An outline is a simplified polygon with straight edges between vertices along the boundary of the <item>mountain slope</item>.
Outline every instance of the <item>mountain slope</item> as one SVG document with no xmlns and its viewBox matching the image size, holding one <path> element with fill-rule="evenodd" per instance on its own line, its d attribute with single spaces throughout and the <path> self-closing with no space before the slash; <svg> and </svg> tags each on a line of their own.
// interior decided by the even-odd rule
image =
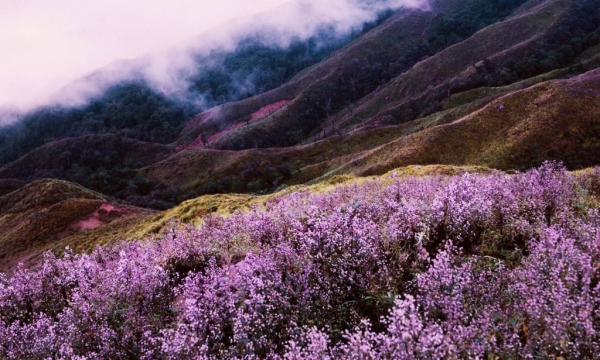
<svg viewBox="0 0 600 360">
<path fill-rule="evenodd" d="M 500 65 L 505 59 L 520 58 L 553 29 L 575 7 L 575 0 L 550 0 L 521 11 L 504 22 L 489 26 L 455 45 L 445 48 L 444 40 L 438 40 L 445 23 L 444 11 L 451 9 L 459 16 L 465 4 L 444 3 L 440 10 L 434 3 L 434 11 L 404 10 L 325 61 L 300 74 L 285 86 L 242 103 L 234 103 L 209 111 L 196 120 L 199 124 L 193 133 L 187 132 L 187 140 L 192 134 L 198 136 L 202 130 L 212 148 L 231 149 L 288 145 L 325 136 L 342 133 L 367 124 L 390 124 L 408 121 L 439 110 L 439 103 L 446 98 L 451 89 L 459 88 L 462 83 L 467 82 L 485 59 L 491 67 L 496 62 Z M 252 121 L 248 121 L 259 108 L 282 100 L 290 101 L 271 115 Z M 311 79 L 310 85 L 289 91 L 291 86 L 304 79 Z M 209 136 L 229 128 L 231 129 L 213 140 Z M 216 129 L 209 126 L 216 123 L 222 126 Z M 432 44 L 428 41 L 439 41 L 439 45 Z M 430 55 L 426 60 L 417 61 Z"/>
<path fill-rule="evenodd" d="M 378 173 L 404 164 L 463 164 L 482 165 L 502 169 L 521 169 L 531 167 L 546 159 L 559 159 L 572 168 L 580 168 L 600 163 L 600 69 L 570 79 L 550 81 L 530 88 L 509 93 L 491 102 L 482 109 L 455 122 L 430 128 L 389 143 L 366 153 L 354 160 L 359 162 L 358 169 L 351 170 L 358 174 Z M 333 173 L 350 171 L 351 165 L 347 164 Z"/>
<path fill-rule="evenodd" d="M 588 8 L 599 0 L 494 1 L 470 0 L 466 1 L 434 1 L 430 10 L 403 9 L 327 59 L 301 72 L 281 87 L 239 102 L 228 103 L 205 112 L 186 124 L 178 141 L 170 145 L 138 142 L 115 135 L 90 135 L 48 143 L 0 169 L 0 178 L 27 181 L 46 177 L 66 179 L 139 206 L 166 209 L 185 200 L 206 193 L 272 191 L 284 184 L 297 184 L 313 180 L 359 157 L 359 153 L 370 150 L 411 133 L 459 119 L 481 108 L 498 96 L 548 80 L 568 77 L 600 65 L 596 42 L 600 43 L 600 32 L 594 32 L 595 16 Z M 556 54 L 562 54 L 563 46 L 553 41 L 561 33 L 580 55 L 570 60 L 569 65 L 538 76 L 512 73 L 523 67 L 528 68 L 532 56 L 553 55 L 542 51 L 547 44 L 556 44 Z M 510 167 L 522 168 L 534 164 L 530 159 L 512 163 Z M 573 25 L 574 16 L 579 16 L 583 25 Z M 508 75 L 510 86 L 498 86 Z M 287 148 L 268 148 L 283 144 L 297 144 Z M 241 148 L 246 150 L 240 152 L 220 151 Z M 567 38 L 578 34 L 583 36 L 580 40 Z"/>
<path fill-rule="evenodd" d="M 450 47 L 433 56 L 418 63 L 408 71 L 393 80 L 379 91 L 371 94 L 358 102 L 353 112 L 340 114 L 335 121 L 346 126 L 370 119 L 380 119 L 390 115 L 396 121 L 403 121 L 402 111 L 409 107 L 409 102 L 418 99 L 424 99 L 424 103 L 435 102 L 426 98 L 437 98 L 438 103 L 446 98 L 450 89 L 478 71 L 477 66 L 482 66 L 485 59 L 493 65 L 501 63 L 509 58 L 517 58 L 527 51 L 557 23 L 573 4 L 570 0 L 557 0 L 544 2 L 503 22 L 491 25 L 480 31 L 468 39 Z"/>
<path fill-rule="evenodd" d="M 320 91 L 325 86 L 331 88 L 338 80 L 345 67 L 351 67 L 355 59 L 367 57 L 370 62 L 384 61 L 381 57 L 400 52 L 405 48 L 409 48 L 416 45 L 418 39 L 430 22 L 433 14 L 419 10 L 411 9 L 404 9 L 376 28 L 324 61 L 313 66 L 298 74 L 283 86 L 265 93 L 239 102 L 229 103 L 207 111 L 189 124 L 184 130 L 182 142 L 197 138 L 203 133 L 207 138 L 219 132 L 234 124 L 246 122 L 249 116 L 266 106 L 282 101 L 290 101 L 286 108 L 291 117 L 283 120 L 289 122 L 298 122 L 302 121 L 297 113 L 310 108 L 308 94 Z M 387 48 L 378 41 L 368 41 L 374 37 L 378 39 L 388 39 L 388 44 L 393 44 L 393 48 Z M 237 146 L 216 145 L 220 147 L 241 148 Z"/>
<path fill-rule="evenodd" d="M 18 159 L 0 168 L 0 178 L 32 181 L 37 179 L 50 178 L 66 180 L 77 183 L 93 190 L 113 196 L 139 206 L 149 206 L 157 208 L 167 208 L 175 203 L 160 202 L 156 200 L 160 196 L 155 196 L 157 192 L 164 193 L 163 199 L 168 199 L 167 190 L 157 188 L 154 184 L 138 177 L 135 170 L 164 159 L 176 152 L 173 146 L 138 141 L 111 134 L 102 135 L 88 135 L 64 139 L 46 144 L 30 152 Z"/>
<path fill-rule="evenodd" d="M 192 189 L 201 193 L 212 192 L 243 192 L 313 181 L 336 174 L 374 175 L 384 173 L 396 167 L 422 164 L 479 165 L 508 170 L 532 167 L 548 159 L 562 160 L 571 168 L 592 166 L 600 162 L 600 70 L 595 70 L 569 79 L 543 81 L 543 77 L 539 78 L 540 84 L 520 89 L 521 85 L 494 89 L 487 98 L 455 107 L 428 117 L 396 126 L 378 128 L 330 138 L 306 145 L 277 149 L 254 149 L 235 151 L 191 148 L 141 170 L 143 176 L 188 190 Z"/>
</svg>

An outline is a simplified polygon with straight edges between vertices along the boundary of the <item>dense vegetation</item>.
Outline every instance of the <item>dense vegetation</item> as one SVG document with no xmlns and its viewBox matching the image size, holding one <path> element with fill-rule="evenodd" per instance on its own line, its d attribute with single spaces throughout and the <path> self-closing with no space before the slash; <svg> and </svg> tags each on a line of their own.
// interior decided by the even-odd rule
<svg viewBox="0 0 600 360">
<path fill-rule="evenodd" d="M 195 196 L 196 194 L 183 193 L 140 176 L 136 170 L 155 162 L 157 157 L 164 157 L 171 152 L 163 147 L 156 147 L 149 144 L 142 144 L 145 157 L 131 158 L 131 152 L 140 147 L 139 143 L 121 136 L 103 135 L 105 136 L 87 136 L 77 139 L 67 146 L 56 157 L 47 157 L 42 154 L 35 154 L 44 160 L 44 165 L 22 163 L 22 168 L 13 170 L 12 175 L 30 181 L 35 179 L 50 178 L 67 180 L 81 185 L 89 189 L 121 199 L 132 205 L 163 210 L 174 206 L 184 200 Z"/>
<path fill-rule="evenodd" d="M 0 357 L 8 359 L 37 358 L 187 359 L 246 358 L 324 359 L 505 358 L 565 358 L 594 359 L 600 357 L 600 215 L 597 207 L 600 194 L 600 171 L 576 178 L 554 163 L 520 174 L 466 175 L 448 178 L 399 178 L 342 186 L 326 194 L 298 192 L 276 199 L 247 213 L 238 212 L 229 217 L 207 216 L 200 227 L 176 230 L 154 241 L 129 243 L 113 248 L 99 248 L 91 255 L 66 255 L 61 260 L 49 255 L 37 270 L 18 269 L 11 277 L 0 275 Z"/>
<path fill-rule="evenodd" d="M 61 139 L 83 135 L 111 133 L 137 140 L 161 143 L 168 143 L 174 140 L 180 131 L 180 126 L 187 121 L 193 113 L 190 109 L 155 92 L 142 82 L 117 85 L 109 89 L 100 97 L 81 107 L 73 108 L 54 106 L 41 108 L 26 116 L 14 125 L 0 128 L 0 166 L 16 159 L 30 151 L 47 143 Z"/>
</svg>

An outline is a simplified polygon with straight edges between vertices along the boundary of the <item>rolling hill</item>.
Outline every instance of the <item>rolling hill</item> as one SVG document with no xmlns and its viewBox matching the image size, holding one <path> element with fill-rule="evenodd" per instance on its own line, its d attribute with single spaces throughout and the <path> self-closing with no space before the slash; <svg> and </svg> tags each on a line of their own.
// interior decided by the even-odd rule
<svg viewBox="0 0 600 360">
<path fill-rule="evenodd" d="M 378 175 L 400 166 L 437 164 L 458 165 L 477 165 L 506 170 L 517 170 L 529 168 L 549 159 L 560 160 L 573 169 L 594 166 L 600 162 L 600 70 L 595 70 L 566 80 L 550 80 L 522 89 L 495 89 L 496 93 L 483 100 L 478 107 L 471 103 L 397 126 L 389 126 L 337 136 L 310 144 L 278 149 L 253 149 L 238 151 L 191 148 L 141 170 L 142 174 L 149 179 L 174 185 L 182 189 L 203 192 L 226 190 L 237 192 L 252 191 L 247 184 L 269 186 L 292 185 L 314 181 L 334 175 Z"/>
<path fill-rule="evenodd" d="M 460 14 L 464 7 L 473 6 L 472 12 L 481 3 L 474 1 L 463 4 L 442 2 L 441 10 L 435 2 L 432 11 L 410 10 L 401 11 L 377 28 L 361 37 L 326 60 L 302 72 L 282 87 L 242 102 L 229 104 L 208 111 L 195 120 L 200 123 L 192 134 L 202 132 L 209 140 L 213 134 L 228 130 L 207 144 L 212 148 L 233 149 L 289 145 L 347 132 L 371 124 L 395 124 L 408 121 L 439 110 L 442 102 L 482 68 L 484 59 L 488 67 L 499 65 L 508 59 L 518 60 L 577 11 L 575 1 L 544 1 L 534 6 L 521 9 L 503 21 L 486 27 L 457 43 L 446 46 L 441 40 L 437 50 L 428 42 L 444 28 L 445 17 L 440 15 L 440 10 Z M 268 116 L 251 121 L 252 115 L 264 107 L 284 100 L 288 102 Z"/>
<path fill-rule="evenodd" d="M 208 109 L 190 119 L 171 100 L 153 95 L 141 85 L 125 86 L 78 112 L 74 119 L 102 119 L 68 128 L 66 138 L 45 137 L 44 126 L 24 135 L 28 144 L 43 144 L 0 167 L 0 216 L 2 269 L 8 269 L 21 259 L 33 263 L 45 249 L 59 252 L 67 245 L 79 251 L 88 251 L 96 244 L 106 244 L 121 239 L 145 238 L 166 229 L 170 221 L 194 222 L 206 214 L 247 208 L 265 197 L 311 185 L 361 176 L 379 176 L 400 167 L 418 173 L 417 166 L 432 166 L 441 169 L 495 169 L 515 172 L 538 166 L 546 160 L 561 160 L 571 171 L 600 165 L 600 17 L 598 0 L 432 1 L 429 9 L 401 9 L 324 59 L 296 73 L 288 81 L 265 92 Z M 253 59 L 265 49 L 251 47 L 235 54 Z M 13 156 L 24 148 L 7 142 Z M 86 220 L 96 225 L 89 228 L 73 225 Z M 60 110 L 49 110 L 42 114 L 62 114 Z M 281 54 L 281 48 L 264 56 Z M 161 124 L 170 114 L 176 117 Z"/>
<path fill-rule="evenodd" d="M 21 187 L 14 191 L 0 197 L 0 271 L 12 270 L 20 262 L 31 265 L 39 261 L 43 252 L 56 249 L 60 254 L 66 245 L 78 252 L 90 251 L 98 245 L 118 241 L 118 231 L 134 218 L 151 215 L 152 211 L 119 203 L 115 200 L 72 183 L 59 180 L 37 180 Z M 95 235 L 101 227 L 102 232 L 101 236 Z"/>
</svg>

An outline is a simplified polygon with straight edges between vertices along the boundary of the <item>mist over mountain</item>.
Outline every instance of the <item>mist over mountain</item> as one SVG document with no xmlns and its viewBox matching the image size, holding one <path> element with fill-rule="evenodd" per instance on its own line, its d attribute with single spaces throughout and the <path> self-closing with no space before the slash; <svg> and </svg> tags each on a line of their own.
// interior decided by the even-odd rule
<svg viewBox="0 0 600 360">
<path fill-rule="evenodd" d="M 341 36 L 361 27 L 363 23 L 375 20 L 380 12 L 405 6 L 413 7 L 425 6 L 425 1 L 407 0 L 385 0 L 375 1 L 333 0 L 323 1 L 303 0 L 293 1 L 271 0 L 257 0 L 235 5 L 233 0 L 208 5 L 186 0 L 171 2 L 159 1 L 149 5 L 136 0 L 124 5 L 114 0 L 91 6 L 68 0 L 60 0 L 50 6 L 41 3 L 34 7 L 5 5 L 6 22 L 2 25 L 6 30 L 0 38 L 0 46 L 6 50 L 0 66 L 0 76 L 5 80 L 0 87 L 0 105 L 11 104 L 26 110 L 41 104 L 53 103 L 79 105 L 91 96 L 97 96 L 109 86 L 132 77 L 143 77 L 158 90 L 167 93 L 182 92 L 184 78 L 180 75 L 197 71 L 198 65 L 194 58 L 199 54 L 206 55 L 214 50 L 233 51 L 239 42 L 247 36 L 260 37 L 264 45 L 286 47 L 294 40 L 306 40 L 324 26 L 328 26 Z M 93 72 L 90 77 L 83 74 Z"/>
<path fill-rule="evenodd" d="M 117 62 L 67 86 L 54 95 L 57 102 L 20 115 L 17 111 L 6 112 L 6 118 L 17 123 L 0 129 L 2 153 L 0 163 L 6 163 L 45 143 L 68 137 L 102 133 L 114 133 L 138 140 L 167 143 L 175 140 L 182 125 L 197 113 L 226 102 L 240 100 L 272 89 L 284 83 L 301 70 L 320 61 L 355 38 L 383 21 L 393 13 L 381 12 L 374 22 L 364 24 L 352 32 L 339 34 L 333 26 L 320 26 L 314 36 L 304 40 L 296 36 L 284 47 L 274 44 L 260 33 L 247 33 L 231 51 L 222 46 L 205 53 L 196 52 L 193 58 L 194 66 L 168 70 L 180 77 L 170 83 L 162 78 L 170 76 L 163 74 L 150 75 L 151 67 L 146 67 L 141 60 Z"/>
</svg>

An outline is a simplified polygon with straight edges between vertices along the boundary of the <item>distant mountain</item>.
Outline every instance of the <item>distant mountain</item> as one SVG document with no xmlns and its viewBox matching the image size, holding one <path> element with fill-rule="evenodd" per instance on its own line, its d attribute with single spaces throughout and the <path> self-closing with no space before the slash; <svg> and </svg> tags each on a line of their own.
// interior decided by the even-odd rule
<svg viewBox="0 0 600 360">
<path fill-rule="evenodd" d="M 557 1 L 535 2 L 536 6 L 518 7 L 519 2 L 512 2 L 516 12 L 503 21 L 494 23 L 504 17 L 488 15 L 500 9 L 507 9 L 503 2 L 474 1 L 434 4 L 432 11 L 404 10 L 325 61 L 301 73 L 284 86 L 254 98 L 213 109 L 200 117 L 205 119 L 188 136 L 196 136 L 201 132 L 207 138 L 230 127 L 235 127 L 235 131 L 220 135 L 211 147 L 225 149 L 284 146 L 313 141 L 331 135 L 337 135 L 365 127 L 400 123 L 426 116 L 442 109 L 450 95 L 481 87 L 506 85 L 557 69 L 570 68 L 572 74 L 586 70 L 585 66 L 578 70 L 573 67 L 578 63 L 576 57 L 585 50 L 598 44 L 598 27 L 600 23 L 594 1 Z M 290 103 L 278 112 L 245 126 L 236 127 L 262 107 L 285 99 Z M 587 69 L 596 67 L 592 62 Z M 484 28 L 485 23 L 493 24 Z"/>
<path fill-rule="evenodd" d="M 188 78 L 188 94 L 216 107 L 200 110 L 192 103 L 156 93 L 147 82 L 138 79 L 109 87 L 101 96 L 77 108 L 49 107 L 30 113 L 20 123 L 0 129 L 0 200 L 33 181 L 46 178 L 67 180 L 111 199 L 112 203 L 165 210 L 202 195 L 229 193 L 267 194 L 294 185 L 317 183 L 338 176 L 380 175 L 398 167 L 422 165 L 480 166 L 504 170 L 523 170 L 540 165 L 545 160 L 561 160 L 570 170 L 600 165 L 600 0 L 495 0 L 439 1 L 432 1 L 429 9 L 405 9 L 382 15 L 379 20 L 342 39 L 326 37 L 332 33 L 325 31 L 305 41 L 298 40 L 285 48 L 269 47 L 255 38 L 247 38 L 234 52 L 218 51 L 196 57 L 206 67 Z"/>
</svg>

